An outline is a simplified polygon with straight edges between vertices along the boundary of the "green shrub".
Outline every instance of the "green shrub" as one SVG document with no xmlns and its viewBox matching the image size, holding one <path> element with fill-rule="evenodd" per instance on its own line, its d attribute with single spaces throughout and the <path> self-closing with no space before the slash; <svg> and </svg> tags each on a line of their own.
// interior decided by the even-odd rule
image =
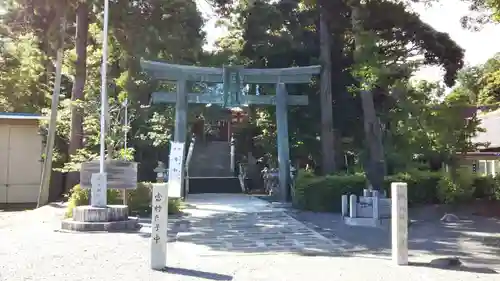
<svg viewBox="0 0 500 281">
<path fill-rule="evenodd" d="M 76 206 L 87 205 L 89 204 L 89 189 L 82 189 L 78 183 L 71 190 L 69 196 L 67 209 L 65 215 L 68 218 L 73 216 L 73 210 Z M 107 198 L 108 204 L 119 204 L 122 202 L 120 192 L 116 190 L 107 190 Z"/>
<path fill-rule="evenodd" d="M 387 195 L 390 196 L 390 186 L 392 182 L 403 182 L 407 183 L 408 189 L 408 204 L 411 205 L 432 204 L 439 203 L 437 193 L 437 189 L 438 183 L 443 173 L 437 172 L 433 172 L 417 171 L 415 170 L 408 173 L 402 173 L 394 175 L 389 176 L 385 178 L 385 187 L 387 191 Z"/>
<path fill-rule="evenodd" d="M 494 178 L 495 184 L 493 188 L 492 195 L 492 199 L 499 200 L 500 200 L 500 175 L 498 175 Z"/>
<path fill-rule="evenodd" d="M 341 196 L 352 194 L 361 195 L 364 188 L 366 188 L 366 179 L 363 174 L 347 175 L 334 175 L 319 177 L 315 176 L 300 170 L 295 185 L 293 202 L 294 206 L 301 209 L 313 211 L 319 211 L 340 212 L 341 208 Z M 406 182 L 408 185 L 408 198 L 410 206 L 416 204 L 437 203 L 438 201 L 436 190 L 441 174 L 434 172 L 426 172 L 418 171 L 411 174 L 407 173 L 399 174 L 386 177 L 384 181 L 383 189 L 390 197 L 390 186 L 392 182 Z"/>
<path fill-rule="evenodd" d="M 128 196 L 128 204 L 131 214 L 135 215 L 146 216 L 151 214 L 151 210 L 152 208 L 151 204 L 152 192 L 152 183 L 147 182 L 138 183 L 137 189 L 129 191 Z M 170 198 L 168 204 L 168 214 L 176 214 L 181 211 L 182 203 L 181 199 L 176 199 Z"/>
<path fill-rule="evenodd" d="M 460 168 L 452 174 L 450 173 L 445 173 L 439 182 L 438 187 L 438 197 L 442 203 L 450 204 L 463 203 L 474 200 L 475 186 L 473 185 L 475 176 L 469 169 L 464 168 Z"/>
<path fill-rule="evenodd" d="M 473 194 L 475 198 L 494 199 L 495 197 L 495 191 L 497 188 L 498 184 L 497 179 L 491 176 L 481 176 L 477 175 L 479 176 L 474 176 L 473 181 L 473 186 L 475 187 L 474 194 Z"/>
<path fill-rule="evenodd" d="M 341 208 L 341 195 L 353 193 L 360 194 L 366 185 L 364 175 L 331 175 L 323 177 L 316 177 L 304 172 L 300 171 L 295 184 L 294 198 L 293 202 L 296 207 L 302 209 L 314 211 L 333 212 L 338 212 Z"/>
<path fill-rule="evenodd" d="M 127 204 L 129 207 L 129 213 L 132 215 L 146 216 L 151 214 L 151 202 L 152 194 L 151 196 L 152 187 L 151 183 L 139 183 L 136 189 L 127 192 Z M 68 218 L 73 216 L 73 210 L 76 206 L 87 205 L 89 204 L 89 190 L 80 188 L 77 184 L 71 191 L 69 195 L 68 205 L 65 216 Z M 107 201 L 109 205 L 118 204 L 123 204 L 122 196 L 119 190 L 107 190 Z M 168 214 L 176 214 L 180 212 L 182 207 L 182 203 L 180 199 L 169 199 L 168 208 Z"/>
<path fill-rule="evenodd" d="M 129 207 L 129 212 L 133 215 L 146 216 L 151 214 L 151 202 L 152 194 L 151 196 L 152 188 L 152 184 L 147 182 L 138 183 L 136 190 L 131 190 L 127 192 L 127 204 Z"/>
</svg>

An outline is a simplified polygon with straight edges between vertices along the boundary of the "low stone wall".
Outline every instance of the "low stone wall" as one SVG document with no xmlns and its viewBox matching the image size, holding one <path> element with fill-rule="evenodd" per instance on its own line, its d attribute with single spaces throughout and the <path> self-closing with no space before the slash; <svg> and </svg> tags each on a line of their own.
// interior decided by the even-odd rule
<svg viewBox="0 0 500 281">
<path fill-rule="evenodd" d="M 391 198 L 369 197 L 361 196 L 358 198 L 357 209 L 357 217 L 374 217 L 374 204 L 378 204 L 378 218 L 390 218 L 391 212 Z"/>
<path fill-rule="evenodd" d="M 352 194 L 348 197 L 348 195 L 343 195 L 341 199 L 342 201 L 342 215 L 345 219 L 346 223 L 356 225 L 377 226 L 381 219 L 387 219 L 391 217 L 391 199 L 385 197 L 385 195 L 380 194 L 376 191 L 363 190 L 363 196 L 359 196 Z"/>
</svg>

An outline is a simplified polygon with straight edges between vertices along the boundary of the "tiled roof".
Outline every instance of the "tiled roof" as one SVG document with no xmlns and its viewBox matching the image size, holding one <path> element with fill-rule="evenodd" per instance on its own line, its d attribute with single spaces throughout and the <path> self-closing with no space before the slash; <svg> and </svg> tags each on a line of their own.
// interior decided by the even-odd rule
<svg viewBox="0 0 500 281">
<path fill-rule="evenodd" d="M 475 143 L 490 143 L 489 148 L 495 148 L 500 147 L 500 110 L 478 116 L 481 121 L 480 127 L 486 130 L 485 132 L 481 132 L 474 138 L 471 140 Z"/>
</svg>

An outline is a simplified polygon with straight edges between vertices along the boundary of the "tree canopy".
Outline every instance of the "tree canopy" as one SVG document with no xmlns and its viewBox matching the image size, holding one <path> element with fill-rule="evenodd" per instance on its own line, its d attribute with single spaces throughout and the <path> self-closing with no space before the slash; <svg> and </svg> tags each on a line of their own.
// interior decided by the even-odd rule
<svg viewBox="0 0 500 281">
<path fill-rule="evenodd" d="M 500 97 L 499 55 L 482 65 L 464 67 L 464 50 L 445 33 L 436 30 L 410 9 L 410 1 L 371 0 L 367 1 L 321 0 L 240 1 L 224 0 L 210 0 L 222 25 L 227 25 L 228 33 L 218 41 L 216 52 L 203 51 L 206 34 L 202 30 L 205 21 L 193 0 L 140 0 L 136 1 L 110 1 L 110 45 L 108 82 L 111 123 L 107 142 L 109 157 L 132 159 L 142 163 L 139 177 L 150 180 L 156 160 L 167 158 L 167 148 L 173 127 L 174 111 L 172 106 L 148 105 L 150 92 L 170 86 L 150 80 L 140 69 L 139 59 L 161 60 L 179 64 L 220 66 L 231 64 L 249 67 L 268 68 L 325 64 L 319 52 L 325 47 L 320 39 L 320 14 L 325 15 L 329 45 L 331 89 L 332 104 L 322 104 L 320 97 L 320 80 L 315 78 L 309 85 L 288 86 L 290 94 L 307 94 L 310 102 L 308 106 L 290 108 L 289 119 L 290 143 L 293 159 L 311 158 L 320 164 L 321 122 L 320 111 L 331 106 L 335 142 L 330 145 L 335 154 L 337 172 L 361 171 L 377 139 L 366 134 L 366 123 L 375 124 L 380 134 L 381 152 L 384 156 L 388 172 L 409 168 L 419 159 L 450 161 L 455 154 L 475 149 L 469 138 L 479 130 L 479 121 L 474 117 L 464 115 L 469 107 L 498 104 Z M 99 143 L 99 106 L 103 1 L 79 0 L 8 0 L 2 4 L 5 12 L 0 19 L 0 111 L 47 113 L 52 93 L 55 55 L 61 31 L 67 34 L 63 43 L 65 51 L 62 90 L 63 98 L 59 107 L 58 136 L 56 167 L 65 172 L 78 170 L 80 162 L 96 157 Z M 250 122 L 239 129 L 240 142 L 248 144 L 246 149 L 273 159 L 276 153 L 275 109 L 267 107 L 249 107 Z M 445 72 L 442 84 L 425 82 L 414 83 L 409 80 L 420 66 L 440 66 Z M 498 20 L 498 4 L 493 1 L 471 1 L 474 9 L 483 9 L 491 20 Z M 360 93 L 369 92 L 374 114 L 370 116 Z M 131 121 L 128 127 L 124 125 L 124 103 L 126 99 Z M 259 95 L 274 95 L 274 87 L 259 87 Z M 129 140 L 128 149 L 124 149 L 124 129 Z M 446 97 L 444 85 L 453 88 L 452 93 Z M 64 30 L 60 29 L 62 17 L 67 21 Z M 201 108 L 192 106 L 191 115 Z M 249 92 L 254 95 L 257 90 L 254 86 Z"/>
</svg>

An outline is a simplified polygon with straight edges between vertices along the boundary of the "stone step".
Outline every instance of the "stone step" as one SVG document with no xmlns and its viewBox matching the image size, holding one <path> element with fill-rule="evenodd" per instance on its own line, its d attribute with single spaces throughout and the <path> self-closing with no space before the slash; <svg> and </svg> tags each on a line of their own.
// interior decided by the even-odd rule
<svg viewBox="0 0 500 281">
<path fill-rule="evenodd" d="M 189 194 L 214 193 L 241 193 L 243 192 L 240 185 L 239 179 L 236 177 L 197 177 L 193 178 L 189 177 Z"/>
<path fill-rule="evenodd" d="M 230 169 L 230 145 L 228 142 L 216 141 L 210 141 L 206 143 L 200 143 L 195 146 L 191 160 L 189 170 L 189 177 L 229 177 L 233 176 L 233 172 Z"/>
</svg>

